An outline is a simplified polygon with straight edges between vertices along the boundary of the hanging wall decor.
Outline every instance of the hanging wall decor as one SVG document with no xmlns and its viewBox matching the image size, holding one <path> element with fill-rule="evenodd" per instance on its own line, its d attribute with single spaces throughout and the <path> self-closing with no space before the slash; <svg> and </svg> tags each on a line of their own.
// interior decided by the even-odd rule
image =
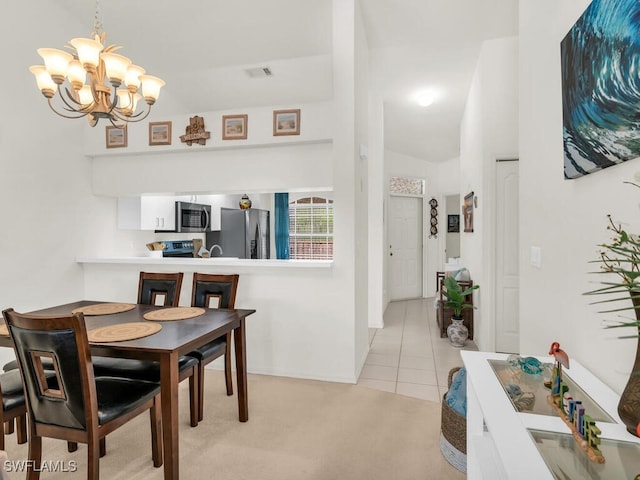
<svg viewBox="0 0 640 480">
<path fill-rule="evenodd" d="M 438 213 L 437 208 L 438 204 L 437 199 L 433 198 L 429 201 L 430 209 L 430 234 L 429 238 L 437 238 L 438 228 L 437 229 L 438 219 Z"/>
<path fill-rule="evenodd" d="M 561 41 L 564 163 L 564 175 L 566 179 L 572 179 L 633 159 L 640 157 L 640 120 L 637 113 L 640 100 L 640 88 L 637 81 L 637 71 L 640 55 L 640 3 L 636 0 L 594 0 Z"/>
<path fill-rule="evenodd" d="M 464 220 L 464 232 L 474 232 L 474 226 L 474 192 L 471 192 L 464 197 L 464 203 L 462 206 L 462 212 Z"/>
<path fill-rule="evenodd" d="M 210 132 L 205 131 L 204 118 L 199 116 L 195 116 L 189 118 L 189 125 L 185 129 L 185 134 L 180 136 L 180 141 L 190 146 L 194 143 L 202 145 L 206 145 L 206 140 L 210 138 Z"/>
</svg>

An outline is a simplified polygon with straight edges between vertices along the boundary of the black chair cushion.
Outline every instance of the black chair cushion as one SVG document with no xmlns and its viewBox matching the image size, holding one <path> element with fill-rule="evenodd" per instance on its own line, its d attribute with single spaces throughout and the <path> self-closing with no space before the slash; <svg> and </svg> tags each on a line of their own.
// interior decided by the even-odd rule
<svg viewBox="0 0 640 480">
<path fill-rule="evenodd" d="M 6 372 L 13 370 L 18 369 L 18 367 L 17 360 L 12 360 L 4 365 L 3 367 L 3 371 Z"/>
<path fill-rule="evenodd" d="M 148 361 L 92 356 L 95 377 L 121 377 L 127 379 L 141 380 L 149 382 L 160 383 L 160 366 L 158 362 L 152 361 Z M 196 365 L 198 360 L 189 356 L 181 356 L 179 359 L 179 373 Z"/>
<path fill-rule="evenodd" d="M 17 368 L 1 374 L 0 375 L 0 389 L 2 392 L 2 404 L 3 412 L 25 404 L 25 399 L 21 375 Z M 46 371 L 45 374 L 47 378 L 48 385 L 52 388 L 57 388 L 57 382 L 54 371 Z"/>
<path fill-rule="evenodd" d="M 225 354 L 226 348 L 226 336 L 222 336 L 187 354 L 191 357 L 197 358 L 200 361 L 212 358 L 216 358 Z"/>
<path fill-rule="evenodd" d="M 4 412 L 14 408 L 25 405 L 25 397 L 19 370 L 13 370 L 0 375 L 0 388 L 2 391 L 2 406 Z"/>
<path fill-rule="evenodd" d="M 17 360 L 12 360 L 4 365 L 3 367 L 3 371 L 6 372 L 13 370 L 18 369 L 18 367 Z M 51 359 L 47 358 L 43 358 L 42 361 L 43 368 L 46 370 L 53 370 L 53 363 Z"/>
<path fill-rule="evenodd" d="M 151 399 L 160 392 L 160 387 L 158 383 L 127 379 L 123 378 L 105 377 L 97 377 L 95 378 L 98 407 L 98 420 L 99 424 L 103 424 L 111 420 L 136 409 L 139 406 Z"/>
<path fill-rule="evenodd" d="M 0 375 L 0 388 L 3 394 L 3 396 L 19 394 L 24 394 L 22 380 L 20 375 L 19 370 L 15 369 L 8 372 L 4 373 Z"/>
</svg>

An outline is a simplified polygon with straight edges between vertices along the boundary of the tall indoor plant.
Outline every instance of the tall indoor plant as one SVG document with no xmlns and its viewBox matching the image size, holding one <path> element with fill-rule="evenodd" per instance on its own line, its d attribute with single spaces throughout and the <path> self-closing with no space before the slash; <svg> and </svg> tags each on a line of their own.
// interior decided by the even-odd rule
<svg viewBox="0 0 640 480">
<path fill-rule="evenodd" d="M 466 297 L 480 286 L 474 285 L 465 289 L 463 289 L 453 276 L 444 277 L 442 294 L 445 298 L 444 307 L 453 310 L 452 322 L 447 329 L 447 334 L 453 345 L 457 347 L 463 347 L 468 337 L 468 331 L 466 327 L 463 323 L 463 318 L 462 313 L 464 309 L 469 309 L 476 308 L 471 304 L 466 302 Z"/>
<path fill-rule="evenodd" d="M 589 295 L 607 295 L 606 299 L 593 302 L 595 304 L 615 304 L 599 313 L 607 313 L 633 310 L 635 314 L 635 320 L 630 319 L 616 323 L 607 328 L 632 327 L 638 340 L 635 359 L 631 375 L 621 395 L 618 406 L 618 414 L 629 432 L 640 437 L 640 235 L 633 234 L 626 231 L 608 215 L 609 224 L 607 228 L 613 235 L 609 242 L 600 244 L 600 259 L 593 261 L 601 266 L 597 273 L 607 275 L 607 281 L 601 281 L 601 287 L 585 293 Z M 639 187 L 636 183 L 624 182 Z"/>
</svg>

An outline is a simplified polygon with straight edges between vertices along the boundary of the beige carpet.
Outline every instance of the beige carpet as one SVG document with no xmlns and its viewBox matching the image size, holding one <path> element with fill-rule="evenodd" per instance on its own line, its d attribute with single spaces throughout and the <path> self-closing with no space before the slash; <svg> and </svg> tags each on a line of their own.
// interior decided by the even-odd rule
<svg viewBox="0 0 640 480">
<path fill-rule="evenodd" d="M 249 375 L 249 422 L 237 422 L 237 396 L 227 397 L 224 392 L 224 378 L 221 372 L 207 371 L 205 399 L 205 418 L 196 429 L 188 426 L 188 392 L 184 381 L 180 389 L 180 473 L 182 479 L 251 480 L 376 480 L 461 479 L 467 477 L 446 462 L 439 450 L 440 404 L 352 385 L 254 375 Z M 163 470 L 152 467 L 148 415 L 144 414 L 107 437 L 107 455 L 100 460 L 101 480 L 163 479 Z M 46 439 L 43 445 L 44 459 L 66 466 L 71 459 L 77 462 L 77 473 L 42 472 L 41 479 L 60 479 L 69 480 L 86 478 L 86 447 L 81 445 L 79 451 L 69 454 L 65 443 Z M 6 449 L 10 460 L 27 459 L 27 445 L 16 445 L 15 434 L 7 436 Z M 9 479 L 25 478 L 24 473 L 9 473 Z"/>
</svg>

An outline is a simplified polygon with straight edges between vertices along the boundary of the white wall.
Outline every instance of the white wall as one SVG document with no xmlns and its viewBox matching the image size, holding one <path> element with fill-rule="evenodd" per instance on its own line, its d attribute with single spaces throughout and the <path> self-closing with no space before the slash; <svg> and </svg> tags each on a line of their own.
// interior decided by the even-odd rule
<svg viewBox="0 0 640 480">
<path fill-rule="evenodd" d="M 478 208 L 474 208 L 474 232 L 461 232 L 460 250 L 464 265 L 469 269 L 472 280 L 481 287 L 474 296 L 474 303 L 478 308 L 474 314 L 474 339 L 480 349 L 492 351 L 494 347 L 494 319 L 495 300 L 494 296 L 495 234 L 495 168 L 496 158 L 518 158 L 518 46 L 516 38 L 506 38 L 484 42 L 467 101 L 461 127 L 460 177 L 459 190 L 462 202 L 466 194 L 473 192 L 478 201 Z"/>
<path fill-rule="evenodd" d="M 460 257 L 460 232 L 450 232 L 446 231 L 446 258 Z M 445 226 L 448 231 L 448 215 L 461 215 L 461 204 L 459 195 L 446 195 L 446 212 L 447 217 Z"/>
<path fill-rule="evenodd" d="M 607 241 L 606 214 L 610 213 L 632 231 L 639 231 L 638 190 L 621 182 L 631 180 L 640 167 L 637 159 L 573 180 L 563 180 L 562 110 L 560 55 L 560 42 L 590 2 L 586 0 L 520 0 L 520 144 L 521 282 L 520 315 L 522 352 L 544 354 L 552 341 L 559 341 L 563 349 L 594 372 L 602 380 L 620 393 L 629 375 L 636 348 L 636 339 L 624 340 L 616 338 L 624 332 L 603 329 L 603 319 L 618 319 L 614 314 L 598 314 L 599 307 L 589 305 L 590 298 L 581 294 L 596 287 L 594 276 L 587 274 L 596 268 L 588 262 L 597 258 L 597 244 Z M 542 248 L 542 268 L 536 270 L 528 262 L 531 245 Z"/>
<path fill-rule="evenodd" d="M 369 204 L 368 194 L 369 190 L 368 185 L 369 180 L 367 159 L 360 156 L 360 145 L 368 145 L 369 113 L 368 105 L 369 79 L 368 46 L 359 1 L 354 1 L 354 28 L 354 123 L 355 132 L 353 158 L 355 169 L 354 187 L 356 201 L 355 210 L 355 271 L 358 279 L 355 283 L 355 302 L 356 306 L 355 325 L 355 347 L 354 358 L 358 377 L 365 362 L 369 349 L 369 338 L 368 334 L 369 316 L 368 312 L 369 300 L 368 264 L 369 260 L 368 212 Z"/>
<path fill-rule="evenodd" d="M 269 192 L 287 191 L 292 188 L 307 191 L 331 188 L 333 183 L 332 145 L 334 108 L 331 102 L 287 106 L 301 108 L 300 136 L 273 137 L 272 132 L 272 111 L 283 106 L 260 107 L 243 109 L 241 113 L 248 113 L 248 139 L 221 141 L 221 115 L 236 112 L 220 111 L 199 113 L 205 120 L 205 128 L 212 133 L 205 146 L 182 144 L 179 139 L 191 115 L 173 115 L 154 120 L 173 121 L 172 146 L 148 146 L 148 123 L 128 125 L 129 147 L 116 149 L 105 149 L 104 126 L 85 131 L 85 153 L 93 157 L 93 192 L 99 195 L 119 196 L 146 193 L 214 193 Z"/>
</svg>

